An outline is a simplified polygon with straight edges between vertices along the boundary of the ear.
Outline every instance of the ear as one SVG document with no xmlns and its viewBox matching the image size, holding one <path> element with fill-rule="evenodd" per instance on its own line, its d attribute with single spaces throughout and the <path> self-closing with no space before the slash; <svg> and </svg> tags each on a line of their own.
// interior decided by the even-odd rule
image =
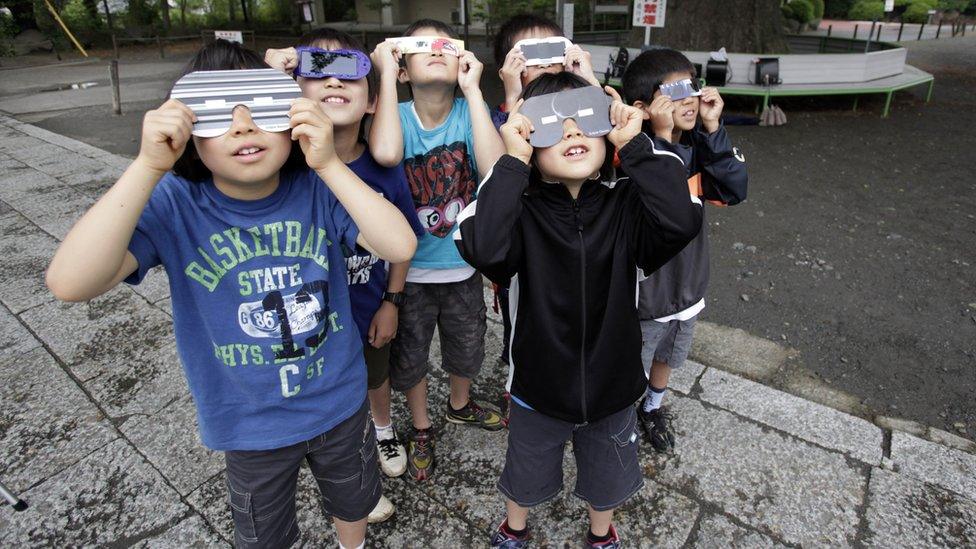
<svg viewBox="0 0 976 549">
<path fill-rule="evenodd" d="M 409 74 L 406 69 L 402 67 L 398 69 L 397 78 L 398 82 L 402 84 L 406 84 L 410 82 Z"/>
<path fill-rule="evenodd" d="M 372 115 L 375 114 L 377 101 L 378 101 L 378 97 L 368 102 L 366 110 L 366 114 Z"/>
<path fill-rule="evenodd" d="M 650 114 L 648 110 L 649 105 L 639 100 L 633 102 L 632 106 L 638 108 L 642 112 L 642 116 L 644 120 L 650 120 Z"/>
</svg>

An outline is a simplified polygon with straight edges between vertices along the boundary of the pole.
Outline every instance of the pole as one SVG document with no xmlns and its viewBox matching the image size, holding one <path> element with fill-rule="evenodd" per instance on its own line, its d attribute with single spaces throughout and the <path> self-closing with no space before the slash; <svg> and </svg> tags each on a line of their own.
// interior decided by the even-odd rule
<svg viewBox="0 0 976 549">
<path fill-rule="evenodd" d="M 53 17 L 78 50 L 81 52 L 84 57 L 88 57 L 87 53 L 67 27 L 60 17 L 57 12 L 48 0 L 44 0 L 46 6 Z"/>
<path fill-rule="evenodd" d="M 114 31 L 113 31 L 111 35 L 112 44 L 113 48 L 113 55 L 114 59 L 119 59 L 119 53 L 116 35 L 115 36 Z"/>
<path fill-rule="evenodd" d="M 919 32 L 918 34 L 917 41 L 920 41 L 922 38 L 922 36 L 925 24 L 923 22 L 920 26 Z"/>
<path fill-rule="evenodd" d="M 110 63 L 110 78 L 112 89 L 113 112 L 117 115 L 122 115 L 121 107 L 120 90 L 118 71 L 118 60 L 113 59 Z"/>
<path fill-rule="evenodd" d="M 866 54 L 869 50 L 872 39 L 874 32 L 876 20 L 872 21 L 872 25 L 867 38 L 865 45 L 864 51 Z"/>
<path fill-rule="evenodd" d="M 858 24 L 855 24 L 852 40 L 856 40 L 857 38 L 857 37 L 859 26 Z"/>
<path fill-rule="evenodd" d="M 165 58 L 164 45 L 162 40 L 160 36 L 157 33 L 156 40 L 159 56 L 160 60 Z"/>
<path fill-rule="evenodd" d="M 106 16 L 107 24 L 109 29 L 114 33 L 114 29 L 112 17 L 107 1 L 108 0 L 103 0 L 103 5 Z"/>
<path fill-rule="evenodd" d="M 940 20 L 937 30 L 935 38 L 938 39 L 939 39 L 941 31 L 942 25 L 942 21 Z"/>
<path fill-rule="evenodd" d="M 902 38 L 902 35 L 904 28 L 905 23 L 902 21 L 899 27 L 899 29 L 898 34 L 896 42 L 901 42 Z"/>
<path fill-rule="evenodd" d="M 650 44 L 650 30 L 651 30 L 649 26 L 645 26 L 644 41 L 644 46 L 649 46 Z"/>
<path fill-rule="evenodd" d="M 832 24 L 828 24 L 827 35 L 828 39 L 831 35 L 832 31 Z"/>
</svg>

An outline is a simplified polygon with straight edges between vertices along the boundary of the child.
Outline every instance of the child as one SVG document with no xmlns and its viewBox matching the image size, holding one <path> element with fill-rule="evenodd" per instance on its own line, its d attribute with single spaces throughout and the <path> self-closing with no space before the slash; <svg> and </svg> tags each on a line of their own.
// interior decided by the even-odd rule
<svg viewBox="0 0 976 549">
<path fill-rule="evenodd" d="M 341 547 L 363 547 L 367 515 L 380 498 L 375 445 L 366 402 L 366 374 L 358 335 L 352 320 L 345 271 L 341 248 L 360 245 L 393 263 L 409 260 L 416 242 L 404 215 L 357 178 L 336 155 L 331 122 L 317 103 L 306 99 L 296 99 L 289 112 L 291 132 L 267 132 L 256 125 L 247 106 L 236 106 L 225 134 L 208 138 L 191 136 L 195 113 L 173 98 L 144 117 L 140 154 L 113 187 L 76 223 L 56 253 L 47 272 L 47 284 L 56 297 L 66 301 L 85 301 L 105 293 L 122 281 L 136 285 L 150 268 L 161 263 L 169 273 L 177 346 L 196 406 L 203 444 L 225 453 L 227 483 L 235 530 L 235 545 L 241 547 L 290 546 L 300 537 L 295 516 L 295 493 L 299 467 L 307 460 L 323 494 L 322 505 L 333 518 Z M 217 41 L 198 52 L 184 71 L 268 68 L 257 54 L 229 42 Z"/>
<path fill-rule="evenodd" d="M 651 121 L 644 125 L 658 147 L 672 146 L 685 163 L 691 193 L 719 205 L 734 205 L 746 199 L 747 175 L 743 155 L 731 144 L 720 119 L 724 103 L 717 90 L 710 87 L 702 88 L 700 97 L 692 95 L 672 102 L 662 95 L 661 86 L 689 80 L 695 83 L 695 69 L 681 52 L 669 49 L 654 49 L 640 54 L 628 67 L 623 77 L 623 90 L 628 102 L 648 113 Z M 701 233 L 679 255 L 639 284 L 639 313 L 643 338 L 642 355 L 648 377 L 648 387 L 638 415 L 644 431 L 655 450 L 665 453 L 674 447 L 674 437 L 671 414 L 661 405 L 672 369 L 681 367 L 689 352 L 697 316 L 704 307 L 709 274 L 709 256 L 706 226 L 703 222 Z"/>
<path fill-rule="evenodd" d="M 559 37 L 563 36 L 562 29 L 548 18 L 529 13 L 523 13 L 512 16 L 499 28 L 494 44 L 494 57 L 505 92 L 505 102 L 498 108 L 501 113 L 508 113 L 520 98 L 523 88 L 529 83 L 542 74 L 566 71 L 579 75 L 593 85 L 600 85 L 593 72 L 590 53 L 585 51 L 578 45 L 574 44 L 566 50 L 565 62 L 561 64 L 527 66 L 525 57 L 521 51 L 513 46 L 522 39 Z M 504 122 L 504 116 L 499 117 L 493 112 L 499 125 Z"/>
<path fill-rule="evenodd" d="M 494 44 L 494 57 L 505 92 L 505 101 L 490 113 L 497 128 L 506 122 L 509 110 L 518 101 L 524 87 L 543 74 L 557 73 L 566 70 L 579 75 L 592 84 L 599 85 L 592 68 L 590 53 L 575 44 L 567 49 L 564 64 L 526 66 L 526 59 L 520 50 L 513 46 L 522 39 L 559 37 L 563 36 L 562 29 L 548 18 L 529 13 L 513 15 L 499 28 Z M 500 361 L 509 366 L 511 324 L 509 305 L 509 290 L 507 285 L 493 284 L 497 304 L 503 320 L 503 347 Z M 506 424 L 510 405 L 510 373 L 508 383 L 501 402 L 502 413 Z"/>
<path fill-rule="evenodd" d="M 446 412 L 446 421 L 494 430 L 503 428 L 500 415 L 484 408 L 470 398 L 470 382 L 479 372 L 483 361 L 486 314 L 481 275 L 463 261 L 451 240 L 459 212 L 474 200 L 477 182 L 502 153 L 502 142 L 493 125 L 479 86 L 482 65 L 469 50 L 457 56 L 440 51 L 402 55 L 391 42 L 378 45 L 373 57 L 381 76 L 380 97 L 370 133 L 370 150 L 381 165 L 394 166 L 402 160 L 417 214 L 427 233 L 421 237 L 406 280 L 406 300 L 400 311 L 399 333 L 392 346 L 390 377 L 394 389 L 405 392 L 413 423 L 407 450 L 408 471 L 417 480 L 427 480 L 434 472 L 434 441 L 427 409 L 427 386 L 428 354 L 435 327 L 439 333 L 443 367 L 450 377 L 450 396 Z M 404 35 L 457 38 L 455 31 L 440 21 L 422 20 L 411 25 Z M 395 78 L 409 86 L 414 100 L 396 105 Z M 455 98 L 456 87 L 465 97 Z"/>
<path fill-rule="evenodd" d="M 643 481 L 637 458 L 635 401 L 642 395 L 645 380 L 640 359 L 640 332 L 634 301 L 638 266 L 650 272 L 671 258 L 697 234 L 701 223 L 700 206 L 688 197 L 683 166 L 677 154 L 654 146 L 641 129 L 643 113 L 614 99 L 609 116 L 615 128 L 605 137 L 585 137 L 573 119 L 563 120 L 561 141 L 551 147 L 534 149 L 528 142 L 533 123 L 515 110 L 501 131 L 508 153 L 499 160 L 480 189 L 478 200 L 462 212 L 456 242 L 464 258 L 495 282 L 510 280 L 514 331 L 512 342 L 512 402 L 506 463 L 497 487 L 506 497 L 507 516 L 491 539 L 492 547 L 521 548 L 528 540 L 527 509 L 557 496 L 561 492 L 563 447 L 571 439 L 579 478 L 574 493 L 588 503 L 590 526 L 585 542 L 586 547 L 619 547 L 620 540 L 611 524 L 613 509 L 639 490 Z M 524 90 L 524 98 L 589 86 L 583 78 L 567 72 L 541 76 Z M 610 179 L 614 146 L 619 152 L 625 178 Z"/>
<path fill-rule="evenodd" d="M 398 321 L 398 308 L 403 302 L 403 289 L 410 262 L 389 265 L 389 276 L 384 263 L 367 251 L 357 247 L 355 255 L 347 258 L 348 281 L 353 315 L 362 337 L 368 377 L 367 384 L 371 415 L 375 424 L 381 470 L 389 477 L 401 476 L 406 470 L 406 452 L 398 437 L 391 420 L 391 389 L 389 381 L 389 358 L 390 342 L 396 334 Z M 396 206 L 408 220 L 418 239 L 424 231 L 414 210 L 411 196 L 402 167 L 387 168 L 377 165 L 361 137 L 364 116 L 374 111 L 378 90 L 377 70 L 371 69 L 364 78 L 353 80 L 342 80 L 335 78 L 296 78 L 305 97 L 318 101 L 334 123 L 335 147 L 340 159 L 367 184 Z M 319 28 L 301 37 L 297 46 L 311 46 L 329 50 L 356 50 L 366 54 L 358 41 L 347 33 L 329 28 Z M 267 51 L 266 60 L 272 67 L 291 72 L 297 64 L 297 51 L 293 48 Z M 393 514 L 394 508 L 384 495 L 370 516 L 370 522 L 380 522 Z"/>
</svg>

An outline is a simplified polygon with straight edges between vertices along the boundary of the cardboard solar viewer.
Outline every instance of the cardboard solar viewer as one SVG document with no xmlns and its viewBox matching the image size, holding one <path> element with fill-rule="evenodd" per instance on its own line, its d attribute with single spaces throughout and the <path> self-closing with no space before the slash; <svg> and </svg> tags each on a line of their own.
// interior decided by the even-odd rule
<svg viewBox="0 0 976 549">
<path fill-rule="evenodd" d="M 175 83 L 170 93 L 170 98 L 180 100 L 192 110 L 197 118 L 192 131 L 193 135 L 206 138 L 220 136 L 227 132 L 232 124 L 234 109 L 239 106 L 247 107 L 256 126 L 267 132 L 280 132 L 290 129 L 288 113 L 293 102 L 302 96 L 300 87 L 292 78 L 279 70 L 268 69 L 208 71 L 195 71 L 184 76 Z"/>
<path fill-rule="evenodd" d="M 586 86 L 584 87 L 537 96 L 527 99 L 521 106 L 518 112 L 529 118 L 534 128 L 529 140 L 533 147 L 543 148 L 555 145 L 562 139 L 564 120 L 572 118 L 586 137 L 598 137 L 606 135 L 613 129 L 609 117 L 611 98 L 598 86 Z"/>
</svg>

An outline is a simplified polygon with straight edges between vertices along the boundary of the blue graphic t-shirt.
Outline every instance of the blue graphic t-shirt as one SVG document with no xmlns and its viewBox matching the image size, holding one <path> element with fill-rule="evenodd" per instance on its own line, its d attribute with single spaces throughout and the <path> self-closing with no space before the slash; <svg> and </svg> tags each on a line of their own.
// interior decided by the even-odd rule
<svg viewBox="0 0 976 549">
<path fill-rule="evenodd" d="M 385 262 L 361 247 L 357 247 L 354 255 L 346 259 L 349 289 L 353 316 L 365 346 L 372 319 L 382 302 L 382 297 L 387 288 L 388 274 Z M 367 184 L 399 209 L 406 218 L 419 239 L 425 232 L 416 214 L 402 166 L 388 168 L 378 165 L 367 149 L 357 160 L 348 164 L 349 168 Z"/>
<path fill-rule="evenodd" d="M 203 444 L 215 450 L 261 450 L 278 448 L 305 441 L 330 429 L 356 412 L 366 396 L 366 373 L 359 335 L 351 316 L 343 247 L 354 248 L 359 229 L 323 181 L 309 169 L 282 174 L 278 188 L 268 197 L 254 201 L 235 200 L 221 193 L 211 181 L 194 183 L 169 173 L 159 182 L 141 216 L 129 246 L 140 267 L 125 281 L 136 285 L 152 266 L 163 264 L 169 277 L 177 348 L 195 402 Z"/>
<path fill-rule="evenodd" d="M 456 97 L 451 111 L 444 123 L 433 129 L 424 129 L 419 122 L 412 101 L 399 103 L 399 113 L 404 136 L 404 167 L 417 215 L 426 232 L 418 241 L 418 247 L 411 264 L 414 268 L 429 269 L 454 269 L 467 266 L 453 242 L 457 216 L 476 196 L 478 175 L 473 146 L 473 132 L 467 100 Z"/>
</svg>

